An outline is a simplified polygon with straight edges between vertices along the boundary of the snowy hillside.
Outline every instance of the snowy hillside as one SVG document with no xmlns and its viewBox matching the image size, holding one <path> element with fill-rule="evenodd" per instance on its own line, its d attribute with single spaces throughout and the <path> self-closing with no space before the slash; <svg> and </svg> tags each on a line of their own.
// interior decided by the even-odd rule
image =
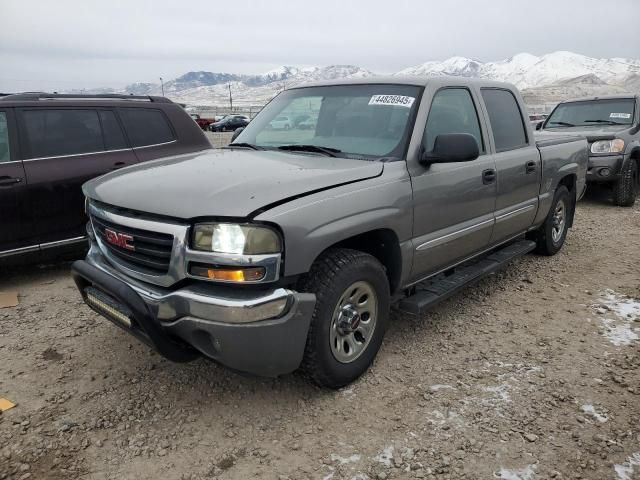
<svg viewBox="0 0 640 480">
<path fill-rule="evenodd" d="M 552 84 L 559 80 L 574 78 L 592 74 L 607 83 L 615 83 L 632 74 L 640 74 L 640 60 L 635 60 L 618 58 L 608 59 L 598 59 L 564 51 L 559 51 L 538 57 L 525 53 L 519 54 L 506 60 L 484 63 L 467 58 L 459 57 L 453 57 L 442 62 L 429 62 L 402 70 L 396 75 L 447 75 L 484 78 L 509 82 L 522 89 L 544 86 Z"/>
<path fill-rule="evenodd" d="M 640 60 L 619 58 L 599 59 L 564 51 L 559 51 L 540 56 L 521 53 L 505 60 L 490 62 L 483 62 L 463 57 L 452 57 L 443 61 L 431 61 L 401 70 L 397 75 L 440 76 L 444 75 L 485 78 L 513 83 L 522 90 L 528 102 L 547 103 L 570 97 L 626 92 L 640 93 Z M 345 78 L 360 78 L 376 75 L 370 71 L 354 65 L 332 65 L 323 67 L 309 67 L 281 66 L 262 74 L 253 75 L 199 71 L 189 72 L 164 84 L 164 94 L 176 101 L 193 105 L 229 105 L 229 84 L 235 105 L 262 105 L 284 89 L 307 82 Z M 142 95 L 160 95 L 162 91 L 160 84 L 148 83 L 134 83 L 120 90 L 111 88 L 83 90 L 84 93 L 128 93 Z"/>
</svg>

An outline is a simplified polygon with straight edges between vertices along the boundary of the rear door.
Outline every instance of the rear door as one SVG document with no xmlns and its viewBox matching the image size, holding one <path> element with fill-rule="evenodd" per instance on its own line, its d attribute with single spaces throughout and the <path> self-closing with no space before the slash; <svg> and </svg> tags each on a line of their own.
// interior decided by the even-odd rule
<svg viewBox="0 0 640 480">
<path fill-rule="evenodd" d="M 422 151 L 432 151 L 436 136 L 441 134 L 456 133 L 467 133 L 476 137 L 481 155 L 473 161 L 454 163 L 437 163 L 411 171 L 414 196 L 414 234 L 415 250 L 412 277 L 416 280 L 451 265 L 487 248 L 493 227 L 496 189 L 495 182 L 495 164 L 492 156 L 486 149 L 486 132 L 481 125 L 475 92 L 463 87 L 447 87 L 434 93 L 423 136 Z"/>
<path fill-rule="evenodd" d="M 504 241 L 527 230 L 531 226 L 537 212 L 541 170 L 541 161 L 534 139 L 529 137 L 523 113 L 513 92 L 507 89 L 495 88 L 482 88 L 481 93 L 488 116 L 497 174 L 496 222 L 491 240 L 492 244 Z"/>
<path fill-rule="evenodd" d="M 30 246 L 29 229 L 29 211 L 27 205 L 27 184 L 23 164 L 17 152 L 17 132 L 12 108 L 0 109 L 0 256 L 9 255 L 10 251 Z"/>
<path fill-rule="evenodd" d="M 177 137 L 168 119 L 161 109 L 137 107 L 135 108 L 119 108 L 118 111 L 123 122 L 127 136 L 139 161 L 146 161 L 161 157 L 184 153 L 177 141 Z"/>
<path fill-rule="evenodd" d="M 30 209 L 33 220 L 32 230 L 42 244 L 73 241 L 85 235 L 84 199 L 81 188 L 83 183 L 93 178 L 116 169 L 136 163 L 136 157 L 128 146 L 117 118 L 113 110 L 99 108 L 58 107 L 54 108 L 25 108 L 18 110 L 21 129 L 21 147 L 24 154 L 24 166 L 27 179 Z"/>
</svg>

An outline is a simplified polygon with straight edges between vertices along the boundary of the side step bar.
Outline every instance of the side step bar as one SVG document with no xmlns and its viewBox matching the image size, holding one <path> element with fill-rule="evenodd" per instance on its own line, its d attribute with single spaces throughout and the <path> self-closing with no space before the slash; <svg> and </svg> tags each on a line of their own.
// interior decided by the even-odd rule
<svg viewBox="0 0 640 480">
<path fill-rule="evenodd" d="M 494 251 L 488 255 L 472 263 L 463 264 L 455 269 L 451 275 L 445 276 L 441 274 L 416 286 L 416 292 L 412 295 L 401 300 L 398 304 L 398 308 L 404 312 L 416 315 L 421 315 L 438 303 L 450 297 L 464 288 L 477 282 L 485 276 L 501 269 L 514 259 L 531 251 L 536 247 L 536 243 L 528 240 L 521 240 Z"/>
</svg>

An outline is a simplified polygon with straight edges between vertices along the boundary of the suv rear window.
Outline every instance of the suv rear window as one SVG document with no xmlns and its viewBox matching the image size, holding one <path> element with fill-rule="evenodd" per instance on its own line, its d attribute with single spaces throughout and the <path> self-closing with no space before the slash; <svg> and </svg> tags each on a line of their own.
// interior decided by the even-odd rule
<svg viewBox="0 0 640 480">
<path fill-rule="evenodd" d="M 26 110 L 22 112 L 27 139 L 28 158 L 35 158 L 70 155 L 105 151 L 97 110 L 79 110 L 67 109 L 63 110 L 43 109 L 37 110 Z"/>
<path fill-rule="evenodd" d="M 0 112 L 0 163 L 6 162 L 10 161 L 10 150 L 9 137 L 7 117 L 5 112 Z"/>
<path fill-rule="evenodd" d="M 496 152 L 511 150 L 523 147 L 527 145 L 527 138 L 523 121 L 519 106 L 514 96 L 511 91 L 500 89 L 482 89 L 482 95 L 488 112 L 495 143 Z"/>
<path fill-rule="evenodd" d="M 133 147 L 147 146 L 165 143 L 175 140 L 173 132 L 165 116 L 160 110 L 144 108 L 123 108 L 120 110 L 126 131 Z"/>
</svg>

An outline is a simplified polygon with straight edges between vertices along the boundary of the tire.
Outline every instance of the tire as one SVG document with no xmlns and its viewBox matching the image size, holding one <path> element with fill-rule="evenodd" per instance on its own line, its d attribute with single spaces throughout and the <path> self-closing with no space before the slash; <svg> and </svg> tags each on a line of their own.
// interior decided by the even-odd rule
<svg viewBox="0 0 640 480">
<path fill-rule="evenodd" d="M 634 206 L 637 193 L 637 189 L 639 181 L 638 176 L 638 162 L 632 158 L 622 170 L 620 179 L 615 184 L 613 190 L 613 198 L 615 205 L 626 207 Z"/>
<path fill-rule="evenodd" d="M 371 255 L 355 250 L 339 248 L 327 251 L 313 264 L 310 271 L 300 282 L 299 290 L 316 294 L 316 303 L 309 330 L 301 369 L 303 373 L 319 386 L 336 389 L 348 384 L 363 374 L 373 361 L 381 345 L 389 318 L 390 298 L 389 284 L 384 267 Z"/>
<path fill-rule="evenodd" d="M 556 190 L 550 210 L 543 224 L 528 237 L 536 242 L 536 253 L 549 256 L 555 255 L 562 247 L 566 238 L 568 231 L 570 220 L 574 206 L 571 196 L 566 186 L 562 185 Z"/>
</svg>

